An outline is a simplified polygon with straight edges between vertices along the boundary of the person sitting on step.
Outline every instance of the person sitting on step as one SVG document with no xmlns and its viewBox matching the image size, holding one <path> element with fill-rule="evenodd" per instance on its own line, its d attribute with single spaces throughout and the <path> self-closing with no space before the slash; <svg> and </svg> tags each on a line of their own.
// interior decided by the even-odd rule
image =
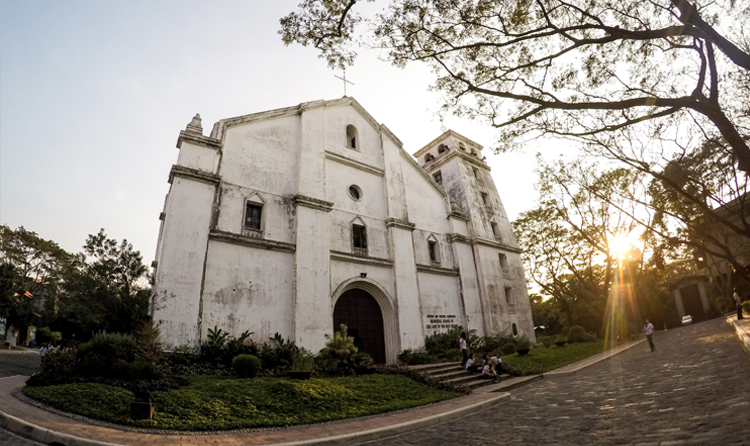
<svg viewBox="0 0 750 446">
<path fill-rule="evenodd" d="M 472 373 L 477 372 L 479 368 L 479 364 L 477 364 L 474 358 L 474 354 L 470 352 L 469 356 L 469 360 L 468 358 L 465 369 L 470 372 Z"/>
</svg>

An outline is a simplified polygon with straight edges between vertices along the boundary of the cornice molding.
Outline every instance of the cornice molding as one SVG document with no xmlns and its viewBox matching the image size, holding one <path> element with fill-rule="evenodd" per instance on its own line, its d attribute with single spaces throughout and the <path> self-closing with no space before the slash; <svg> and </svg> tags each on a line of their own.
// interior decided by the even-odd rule
<svg viewBox="0 0 750 446">
<path fill-rule="evenodd" d="M 339 154 L 326 150 L 325 155 L 326 159 L 355 168 L 362 171 L 375 175 L 382 177 L 385 175 L 385 171 L 381 169 L 366 164 L 343 156 Z"/>
<path fill-rule="evenodd" d="M 444 268 L 440 267 L 424 265 L 417 264 L 416 267 L 417 271 L 420 272 L 441 275 L 452 276 L 456 276 L 460 275 L 460 271 L 457 269 Z"/>
<path fill-rule="evenodd" d="M 406 230 L 413 231 L 415 228 L 415 224 L 407 221 L 391 217 L 386 219 L 385 222 L 387 227 L 393 227 Z"/>
<path fill-rule="evenodd" d="M 175 164 L 171 169 L 168 182 L 172 184 L 175 176 L 183 177 L 207 183 L 214 185 L 218 185 L 221 181 L 221 177 L 217 175 Z"/>
<path fill-rule="evenodd" d="M 469 244 L 473 243 L 471 238 L 464 235 L 455 233 L 450 233 L 449 236 L 452 243 L 457 242 Z"/>
<path fill-rule="evenodd" d="M 317 210 L 325 212 L 330 212 L 333 208 L 333 203 L 318 199 L 297 194 L 293 198 L 293 203 L 295 207 L 300 206 L 306 207 Z"/>
<path fill-rule="evenodd" d="M 181 148 L 183 142 L 188 142 L 197 145 L 205 147 L 211 149 L 217 150 L 221 149 L 222 145 L 221 141 L 215 138 L 207 137 L 203 135 L 188 131 L 182 130 L 179 135 L 177 143 L 177 148 Z"/>
<path fill-rule="evenodd" d="M 330 255 L 331 260 L 335 260 L 347 262 L 363 264 L 367 265 L 380 266 L 391 267 L 395 264 L 391 260 L 371 257 L 365 257 L 359 256 L 349 253 L 339 251 L 335 251 L 331 250 Z"/>
<path fill-rule="evenodd" d="M 424 146 L 412 155 L 415 157 L 419 157 L 434 146 L 438 142 L 451 136 L 461 140 L 466 143 L 470 145 L 475 146 L 479 150 L 483 150 L 483 146 L 458 133 L 454 131 L 449 129 Z"/>
<path fill-rule="evenodd" d="M 483 238 L 476 237 L 476 238 L 471 239 L 472 245 L 481 245 L 488 246 L 500 249 L 507 251 L 518 253 L 522 253 L 522 249 L 515 247 L 499 242 L 495 240 L 491 240 Z"/>
<path fill-rule="evenodd" d="M 451 150 L 442 154 L 441 154 L 433 160 L 426 163 L 421 167 L 426 171 L 431 172 L 441 167 L 457 156 L 475 166 L 491 172 L 491 168 L 480 159 L 476 157 L 457 150 Z"/>
<path fill-rule="evenodd" d="M 462 221 L 467 222 L 470 220 L 468 216 L 459 211 L 453 210 L 449 215 L 450 218 L 454 218 Z"/>
<path fill-rule="evenodd" d="M 296 244 L 271 240 L 237 234 L 225 231 L 213 230 L 209 234 L 209 240 L 251 247 L 271 250 L 292 253 L 296 252 Z"/>
</svg>

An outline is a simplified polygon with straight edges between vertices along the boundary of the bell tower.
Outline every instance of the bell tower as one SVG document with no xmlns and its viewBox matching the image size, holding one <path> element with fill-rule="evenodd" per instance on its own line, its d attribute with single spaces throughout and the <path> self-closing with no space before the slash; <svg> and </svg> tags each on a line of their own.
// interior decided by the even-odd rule
<svg viewBox="0 0 750 446">
<path fill-rule="evenodd" d="M 466 218 L 468 237 L 454 237 L 453 244 L 470 244 L 475 272 L 479 304 L 475 305 L 481 313 L 481 327 L 466 327 L 470 329 L 476 328 L 485 334 L 502 333 L 527 336 L 533 343 L 535 339 L 521 256 L 521 250 L 512 231 L 510 223 L 482 151 L 483 146 L 449 129 L 414 154 L 420 166 L 441 186 Z M 472 321 L 471 312 L 472 304 L 467 297 L 465 304 L 468 320 Z M 463 272 L 465 268 L 458 266 L 462 271 L 462 280 L 466 281 Z"/>
</svg>

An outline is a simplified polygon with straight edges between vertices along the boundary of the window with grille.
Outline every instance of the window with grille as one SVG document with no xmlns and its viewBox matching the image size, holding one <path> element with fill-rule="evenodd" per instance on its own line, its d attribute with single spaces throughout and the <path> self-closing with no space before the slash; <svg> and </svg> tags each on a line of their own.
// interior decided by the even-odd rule
<svg viewBox="0 0 750 446">
<path fill-rule="evenodd" d="M 442 185 L 442 176 L 440 171 L 439 171 L 433 175 L 434 179 L 437 184 Z"/>
<path fill-rule="evenodd" d="M 250 229 L 257 230 L 261 230 L 261 225 L 262 205 L 251 203 L 248 202 L 246 206 L 245 224 L 245 228 Z"/>
<path fill-rule="evenodd" d="M 438 244 L 437 242 L 432 240 L 428 240 L 428 246 L 430 259 L 431 263 L 439 263 Z"/>
<path fill-rule="evenodd" d="M 352 227 L 353 245 L 355 252 L 359 252 L 361 254 L 366 254 L 367 244 L 366 227 L 361 225 L 353 224 Z"/>
</svg>

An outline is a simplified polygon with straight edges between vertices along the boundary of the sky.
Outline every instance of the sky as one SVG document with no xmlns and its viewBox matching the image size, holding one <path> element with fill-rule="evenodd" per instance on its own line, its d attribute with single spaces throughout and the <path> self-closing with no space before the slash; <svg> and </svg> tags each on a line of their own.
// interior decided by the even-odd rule
<svg viewBox="0 0 750 446">
<path fill-rule="evenodd" d="M 104 229 L 110 238 L 130 240 L 148 265 L 154 257 L 161 213 L 168 190 L 168 174 L 178 155 L 177 138 L 195 113 L 200 113 L 205 134 L 221 119 L 286 107 L 314 100 L 333 100 L 344 95 L 342 83 L 312 47 L 284 46 L 278 34 L 279 19 L 295 9 L 300 0 L 158 0 L 61 1 L 0 0 L 0 223 L 15 228 L 21 225 L 71 252 L 80 252 L 88 234 Z M 491 154 L 496 132 L 485 123 L 451 118 L 442 123 L 434 115 L 440 105 L 441 94 L 428 91 L 434 76 L 426 65 L 413 64 L 402 70 L 379 60 L 377 52 L 362 50 L 358 61 L 345 75 L 355 84 L 346 90 L 379 122 L 383 123 L 403 142 L 406 152 L 413 153 L 449 128 L 481 144 L 510 220 L 536 205 L 534 147 L 527 147 L 523 153 Z"/>
</svg>

